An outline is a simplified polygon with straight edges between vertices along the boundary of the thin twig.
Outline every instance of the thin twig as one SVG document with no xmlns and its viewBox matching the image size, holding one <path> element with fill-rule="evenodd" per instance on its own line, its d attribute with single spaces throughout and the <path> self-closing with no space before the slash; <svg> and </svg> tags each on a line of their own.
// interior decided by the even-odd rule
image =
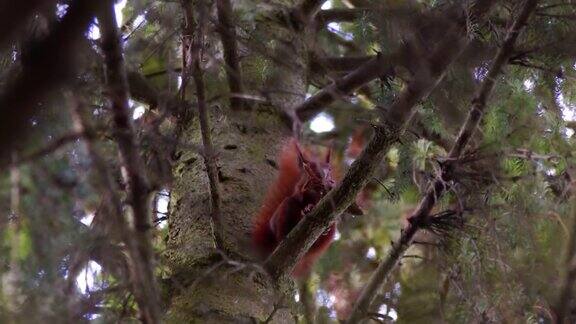
<svg viewBox="0 0 576 324">
<path fill-rule="evenodd" d="M 216 0 L 218 20 L 218 29 L 224 51 L 224 61 L 226 65 L 226 70 L 229 88 L 231 93 L 230 98 L 230 106 L 232 110 L 236 110 L 244 108 L 245 103 L 241 97 L 244 92 L 242 82 L 242 76 L 238 54 L 236 32 L 232 19 L 233 14 L 231 0 Z"/>
<path fill-rule="evenodd" d="M 186 17 L 185 35 L 194 35 L 193 43 L 189 48 L 190 53 L 185 56 L 190 57 L 191 62 L 186 62 L 187 69 L 191 71 L 195 84 L 198 108 L 198 114 L 205 154 L 204 160 L 209 180 L 211 200 L 211 217 L 215 241 L 217 248 L 224 251 L 224 242 L 223 238 L 224 232 L 223 225 L 221 221 L 220 208 L 221 203 L 216 158 L 212 142 L 205 93 L 205 86 L 203 76 L 203 71 L 201 65 L 205 23 L 207 12 L 201 0 L 198 4 L 198 23 L 194 32 L 194 19 L 192 12 L 191 4 L 184 0 L 183 4 Z"/>
<path fill-rule="evenodd" d="M 38 150 L 24 156 L 18 159 L 15 163 L 19 164 L 23 164 L 31 162 L 35 160 L 46 156 L 56 151 L 62 147 L 81 138 L 87 134 L 76 132 L 70 132 L 72 133 L 65 134 L 58 138 L 52 141 L 43 147 Z"/>
<path fill-rule="evenodd" d="M 110 238 L 115 239 L 119 238 L 127 245 L 129 254 L 132 260 L 138 257 L 136 249 L 135 237 L 124 216 L 122 203 L 118 195 L 118 187 L 111 174 L 108 166 L 97 149 L 94 143 L 94 138 L 87 135 L 91 133 L 88 119 L 85 112 L 82 111 L 83 105 L 80 99 L 75 97 L 68 93 L 66 96 L 70 102 L 71 117 L 75 132 L 85 135 L 82 138 L 89 156 L 91 160 L 91 164 L 96 174 L 93 178 L 96 189 L 99 191 L 102 198 L 101 209 L 98 214 L 102 213 L 108 216 L 106 226 L 112 230 L 107 234 Z M 138 278 L 143 277 L 135 274 L 140 269 L 134 266 L 129 269 L 133 272 L 130 279 L 132 291 L 137 295 L 135 291 L 142 288 Z"/>
</svg>

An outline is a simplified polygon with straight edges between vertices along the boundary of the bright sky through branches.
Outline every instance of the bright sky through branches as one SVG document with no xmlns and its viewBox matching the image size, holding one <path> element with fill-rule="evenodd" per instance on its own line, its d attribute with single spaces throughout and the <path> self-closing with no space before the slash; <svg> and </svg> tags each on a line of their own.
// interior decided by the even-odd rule
<svg viewBox="0 0 576 324">
<path fill-rule="evenodd" d="M 123 23 L 123 14 L 122 12 L 125 6 L 126 6 L 127 0 L 122 0 L 114 5 L 116 18 L 118 27 L 121 27 Z M 95 23 L 90 26 L 88 33 L 88 37 L 93 40 L 96 40 L 100 38 L 100 30 L 98 26 L 97 25 L 97 21 L 95 18 Z"/>
<path fill-rule="evenodd" d="M 311 121 L 310 126 L 310 128 L 313 132 L 318 133 L 328 132 L 333 130 L 335 127 L 333 117 L 323 112 L 319 114 Z"/>
</svg>

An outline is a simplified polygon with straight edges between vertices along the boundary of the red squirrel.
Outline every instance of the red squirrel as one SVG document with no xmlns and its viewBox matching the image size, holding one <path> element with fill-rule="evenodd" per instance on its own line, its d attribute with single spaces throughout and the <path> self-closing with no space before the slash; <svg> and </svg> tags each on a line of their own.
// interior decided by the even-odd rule
<svg viewBox="0 0 576 324">
<path fill-rule="evenodd" d="M 319 159 L 301 147 L 296 139 L 291 139 L 283 147 L 279 155 L 278 164 L 279 173 L 276 179 L 269 188 L 261 208 L 255 219 L 252 234 L 253 243 L 257 250 L 264 256 L 270 255 L 278 245 L 306 214 L 310 212 L 326 193 L 335 186 L 330 163 L 330 150 L 323 159 Z M 296 278 L 307 274 L 316 260 L 327 250 L 334 238 L 336 230 L 336 224 L 332 224 L 317 240 L 297 264 L 292 274 Z M 354 204 L 346 211 L 355 214 L 361 214 L 359 207 Z"/>
</svg>

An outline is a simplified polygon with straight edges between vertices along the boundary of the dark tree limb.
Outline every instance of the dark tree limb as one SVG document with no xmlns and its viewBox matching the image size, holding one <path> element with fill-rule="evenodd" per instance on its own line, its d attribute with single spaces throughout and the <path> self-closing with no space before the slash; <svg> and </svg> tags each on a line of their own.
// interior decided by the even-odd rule
<svg viewBox="0 0 576 324">
<path fill-rule="evenodd" d="M 135 297 L 140 309 L 143 322 L 148 323 L 160 323 L 160 316 L 159 297 L 156 286 L 154 274 L 154 254 L 151 242 L 150 204 L 149 197 L 150 190 L 147 178 L 143 171 L 144 167 L 134 133 L 128 100 L 129 94 L 126 70 L 124 64 L 120 34 L 117 25 L 114 8 L 114 1 L 106 1 L 106 6 L 100 12 L 98 16 L 102 35 L 102 49 L 105 55 L 106 75 L 106 92 L 112 108 L 113 122 L 115 129 L 115 139 L 119 148 L 121 163 L 126 171 L 129 201 L 132 208 L 134 224 L 134 242 L 132 258 L 135 278 Z"/>
<path fill-rule="evenodd" d="M 36 12 L 44 6 L 52 6 L 57 2 L 53 0 L 34 0 L 24 1 L 0 0 L 0 29 L 3 33 L 0 33 L 0 48 L 20 29 L 24 28 L 29 18 Z"/>
<path fill-rule="evenodd" d="M 236 32 L 232 17 L 233 15 L 232 5 L 230 0 L 216 0 L 217 11 L 219 28 L 218 29 L 224 51 L 224 59 L 226 66 L 226 70 L 229 88 L 231 93 L 230 100 L 230 106 L 232 110 L 238 110 L 244 108 L 245 103 L 242 99 L 243 89 L 242 76 L 238 54 Z"/>
<path fill-rule="evenodd" d="M 313 96 L 309 98 L 301 105 L 295 108 L 296 114 L 301 121 L 307 121 L 329 104 L 340 97 L 349 94 L 365 84 L 381 76 L 394 67 L 399 62 L 403 62 L 403 66 L 408 66 L 412 69 L 417 67 L 409 65 L 418 64 L 418 58 L 426 54 L 420 50 L 414 53 L 414 49 L 408 46 L 404 46 L 395 53 L 390 56 L 377 55 L 377 57 L 367 62 L 354 71 L 321 90 Z M 429 62 L 430 68 L 442 70 L 445 63 L 443 61 L 450 57 L 450 51 L 461 51 L 460 47 L 457 43 L 461 41 L 460 36 L 468 21 L 466 17 L 459 17 L 457 24 L 459 32 L 455 33 L 447 30 L 447 36 L 439 47 L 447 56 L 438 56 Z M 476 1 L 469 9 L 469 17 L 476 17 L 476 14 L 486 12 L 486 6 L 490 7 L 493 1 Z M 448 46 L 450 41 L 456 42 L 452 48 Z M 395 116 L 401 118 L 404 116 Z"/>
<path fill-rule="evenodd" d="M 298 7 L 298 14 L 302 20 L 302 21 L 307 22 L 315 16 L 320 9 L 322 5 L 326 0 L 302 0 Z"/>
<path fill-rule="evenodd" d="M 402 129 L 408 121 L 414 107 L 418 102 L 427 96 L 442 78 L 447 68 L 458 56 L 464 48 L 466 32 L 464 26 L 460 23 L 456 23 L 452 29 L 446 31 L 446 35 L 436 50 L 426 60 L 429 68 L 419 72 L 415 79 L 407 86 L 388 110 L 383 125 L 376 126 L 373 137 L 361 154 L 352 165 L 341 182 L 324 197 L 314 208 L 311 212 L 304 217 L 279 245 L 265 262 L 264 266 L 271 275 L 276 278 L 291 272 L 297 262 L 320 236 L 354 200 L 356 196 L 371 178 L 374 172 L 391 146 L 398 141 Z M 469 14 L 478 19 L 482 18 L 494 4 L 495 0 L 478 0 L 472 5 L 472 10 Z M 372 61 L 366 64 L 375 63 Z"/>
<path fill-rule="evenodd" d="M 16 164 L 22 164 L 30 162 L 48 155 L 55 152 L 62 147 L 87 135 L 87 134 L 79 132 L 71 132 L 60 137 L 52 141 L 45 146 L 40 149 L 29 154 L 23 156 L 16 161 Z"/>
<path fill-rule="evenodd" d="M 354 70 L 358 68 L 363 64 L 375 58 L 375 56 L 361 56 L 339 57 L 317 57 L 312 54 L 310 62 L 309 67 L 313 73 L 320 73 L 326 70 L 336 72 L 349 72 Z"/>
<path fill-rule="evenodd" d="M 0 146 L 3 150 L 0 154 L 0 161 L 10 156 L 9 152 L 19 143 L 25 140 L 31 127 L 30 120 L 37 108 L 38 104 L 72 77 L 75 72 L 77 51 L 75 47 L 82 41 L 84 32 L 91 21 L 98 7 L 103 4 L 99 1 L 74 1 L 70 6 L 66 14 L 44 41 L 38 43 L 31 52 L 36 54 L 24 63 L 21 71 L 7 72 L 11 75 L 18 75 L 2 92 L 0 96 Z M 2 2 L 13 4 L 30 3 L 27 1 L 12 1 L 6 0 Z M 12 18 L 5 18 L 4 22 L 14 23 Z M 1 13 L 9 13 L 13 17 L 11 9 Z"/>
<path fill-rule="evenodd" d="M 318 23 L 323 25 L 332 22 L 351 22 L 370 12 L 373 8 L 336 8 L 332 9 L 323 10 L 319 11 L 315 18 Z"/>
<path fill-rule="evenodd" d="M 136 100 L 147 104 L 151 110 L 155 110 L 160 107 L 165 109 L 164 113 L 180 118 L 183 114 L 192 117 L 192 113 L 194 106 L 190 103 L 178 97 L 160 93 L 149 83 L 145 76 L 138 72 L 132 71 L 128 71 L 127 75 L 130 92 L 131 97 Z"/>
<path fill-rule="evenodd" d="M 389 72 L 400 59 L 401 55 L 393 55 L 389 56 L 381 55 L 370 59 L 355 70 L 343 77 L 337 80 L 332 84 L 324 88 L 313 96 L 309 98 L 295 110 L 298 117 L 301 121 L 307 121 L 335 100 L 341 97 L 349 94 L 363 85 Z"/>
<path fill-rule="evenodd" d="M 441 177 L 433 182 L 420 202 L 417 208 L 409 218 L 409 225 L 403 230 L 399 239 L 393 243 L 386 257 L 380 264 L 361 293 L 347 322 L 348 323 L 356 323 L 362 319 L 369 309 L 374 298 L 385 282 L 389 275 L 411 244 L 415 235 L 426 223 L 432 209 L 437 201 L 448 188 L 448 179 Z M 492 63 L 488 73 L 485 77 L 479 90 L 472 101 L 471 107 L 466 120 L 460 131 L 459 135 L 449 154 L 448 158 L 457 160 L 462 154 L 466 145 L 473 135 L 483 115 L 489 97 L 492 92 L 497 78 L 512 52 L 515 43 L 521 29 L 526 23 L 530 15 L 536 6 L 537 0 L 526 0 L 522 10 L 509 32 L 507 37 Z"/>
</svg>

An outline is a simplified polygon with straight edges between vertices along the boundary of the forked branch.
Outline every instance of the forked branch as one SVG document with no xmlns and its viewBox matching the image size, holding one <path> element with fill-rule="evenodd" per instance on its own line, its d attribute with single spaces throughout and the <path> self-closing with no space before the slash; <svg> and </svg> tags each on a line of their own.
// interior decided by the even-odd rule
<svg viewBox="0 0 576 324">
<path fill-rule="evenodd" d="M 445 38 L 426 61 L 428 67 L 419 72 L 417 78 L 407 86 L 388 110 L 384 124 L 375 127 L 374 136 L 363 151 L 360 156 L 352 165 L 342 181 L 323 198 L 298 224 L 279 245 L 266 261 L 264 266 L 273 277 L 278 277 L 291 272 L 298 261 L 319 237 L 354 200 L 356 196 L 369 180 L 387 152 L 393 144 L 397 142 L 403 128 L 409 119 L 415 105 L 421 100 L 426 97 L 435 86 L 442 78 L 449 65 L 456 59 L 465 47 L 466 32 L 464 26 L 457 23 L 448 31 Z M 479 0 L 474 3 L 474 16 L 480 19 L 489 11 L 495 0 Z M 372 61 L 366 64 L 375 64 Z"/>
</svg>

